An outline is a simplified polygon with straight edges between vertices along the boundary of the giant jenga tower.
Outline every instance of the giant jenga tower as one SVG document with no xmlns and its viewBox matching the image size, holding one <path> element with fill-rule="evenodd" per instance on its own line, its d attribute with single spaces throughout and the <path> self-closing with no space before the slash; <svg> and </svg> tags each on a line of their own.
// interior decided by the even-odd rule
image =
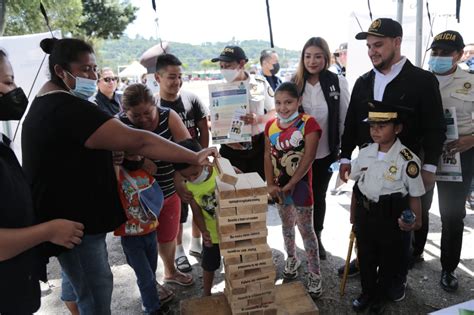
<svg viewBox="0 0 474 315">
<path fill-rule="evenodd" d="M 247 315 L 264 315 L 277 313 L 275 302 L 275 279 L 276 273 L 272 258 L 272 252 L 267 243 L 266 215 L 267 211 L 267 189 L 265 183 L 258 173 L 236 174 L 228 161 L 221 158 L 218 161 L 219 176 L 216 187 L 216 196 L 218 200 L 217 219 L 217 225 L 220 241 L 220 248 L 221 254 L 224 258 L 225 274 L 225 288 L 224 292 L 231 310 L 232 314 Z"/>
</svg>

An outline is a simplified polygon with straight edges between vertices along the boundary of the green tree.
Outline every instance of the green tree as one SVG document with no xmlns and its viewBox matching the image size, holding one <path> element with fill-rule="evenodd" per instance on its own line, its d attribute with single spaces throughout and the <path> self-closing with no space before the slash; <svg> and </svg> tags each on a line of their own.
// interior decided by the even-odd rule
<svg viewBox="0 0 474 315">
<path fill-rule="evenodd" d="M 18 35 L 44 32 L 48 31 L 46 24 L 40 10 L 40 0 L 1 0 L 6 7 L 6 13 L 4 35 Z M 82 4 L 81 0 L 42 0 L 44 6 L 47 12 L 51 29 L 61 29 L 63 34 L 72 33 L 76 33 L 77 27 L 81 22 L 82 10 Z"/>
<path fill-rule="evenodd" d="M 64 36 L 69 33 L 76 37 L 80 37 L 96 43 L 98 39 L 119 38 L 129 24 L 135 20 L 137 8 L 131 5 L 129 0 L 41 0 L 44 6 L 48 15 L 51 29 L 60 29 Z M 0 0 L 0 17 L 1 19 L 2 5 L 6 5 L 6 16 L 5 35 L 19 35 L 43 32 L 48 30 L 45 22 L 40 10 L 40 0 Z"/>
<path fill-rule="evenodd" d="M 126 27 L 136 19 L 136 11 L 139 9 L 130 4 L 128 0 L 82 0 L 83 8 L 83 18 L 79 28 L 80 32 L 86 39 L 95 38 L 109 39 L 112 38 L 120 38 Z"/>
</svg>

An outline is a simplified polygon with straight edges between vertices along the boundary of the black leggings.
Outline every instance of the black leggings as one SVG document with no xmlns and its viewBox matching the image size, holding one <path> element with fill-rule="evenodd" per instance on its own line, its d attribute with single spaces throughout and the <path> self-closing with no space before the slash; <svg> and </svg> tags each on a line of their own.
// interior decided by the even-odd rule
<svg viewBox="0 0 474 315">
<path fill-rule="evenodd" d="M 330 166 L 335 160 L 334 156 L 332 154 L 320 159 L 315 159 L 312 165 L 312 183 L 314 204 L 313 209 L 313 218 L 314 228 L 315 232 L 321 232 L 323 229 L 324 221 L 326 210 L 326 194 L 329 183 L 332 175 L 332 171 L 330 170 Z"/>
</svg>

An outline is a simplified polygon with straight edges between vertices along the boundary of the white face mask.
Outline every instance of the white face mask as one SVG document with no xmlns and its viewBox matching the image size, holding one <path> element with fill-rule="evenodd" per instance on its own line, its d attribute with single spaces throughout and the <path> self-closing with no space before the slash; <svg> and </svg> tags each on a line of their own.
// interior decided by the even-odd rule
<svg viewBox="0 0 474 315">
<path fill-rule="evenodd" d="M 203 182 L 208 178 L 209 174 L 208 167 L 204 167 L 200 175 L 193 181 L 190 182 L 194 184 L 199 184 Z"/>
<path fill-rule="evenodd" d="M 241 70 L 235 69 L 220 69 L 221 73 L 226 81 L 229 82 L 229 83 L 234 81 L 238 75 L 240 71 Z"/>
</svg>

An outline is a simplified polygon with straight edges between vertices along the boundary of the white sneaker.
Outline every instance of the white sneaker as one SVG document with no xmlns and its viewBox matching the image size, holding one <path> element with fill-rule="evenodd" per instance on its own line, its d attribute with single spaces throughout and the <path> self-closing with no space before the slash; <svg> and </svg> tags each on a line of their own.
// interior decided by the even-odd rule
<svg viewBox="0 0 474 315">
<path fill-rule="evenodd" d="M 285 266 L 285 268 L 283 274 L 286 279 L 294 279 L 298 276 L 298 272 L 297 270 L 299 267 L 301 263 L 295 256 L 289 256 L 286 261 Z"/>
<path fill-rule="evenodd" d="M 317 274 L 311 272 L 308 274 L 307 285 L 307 290 L 310 295 L 315 298 L 321 296 L 323 290 L 322 289 L 322 283 L 321 276 Z"/>
</svg>

